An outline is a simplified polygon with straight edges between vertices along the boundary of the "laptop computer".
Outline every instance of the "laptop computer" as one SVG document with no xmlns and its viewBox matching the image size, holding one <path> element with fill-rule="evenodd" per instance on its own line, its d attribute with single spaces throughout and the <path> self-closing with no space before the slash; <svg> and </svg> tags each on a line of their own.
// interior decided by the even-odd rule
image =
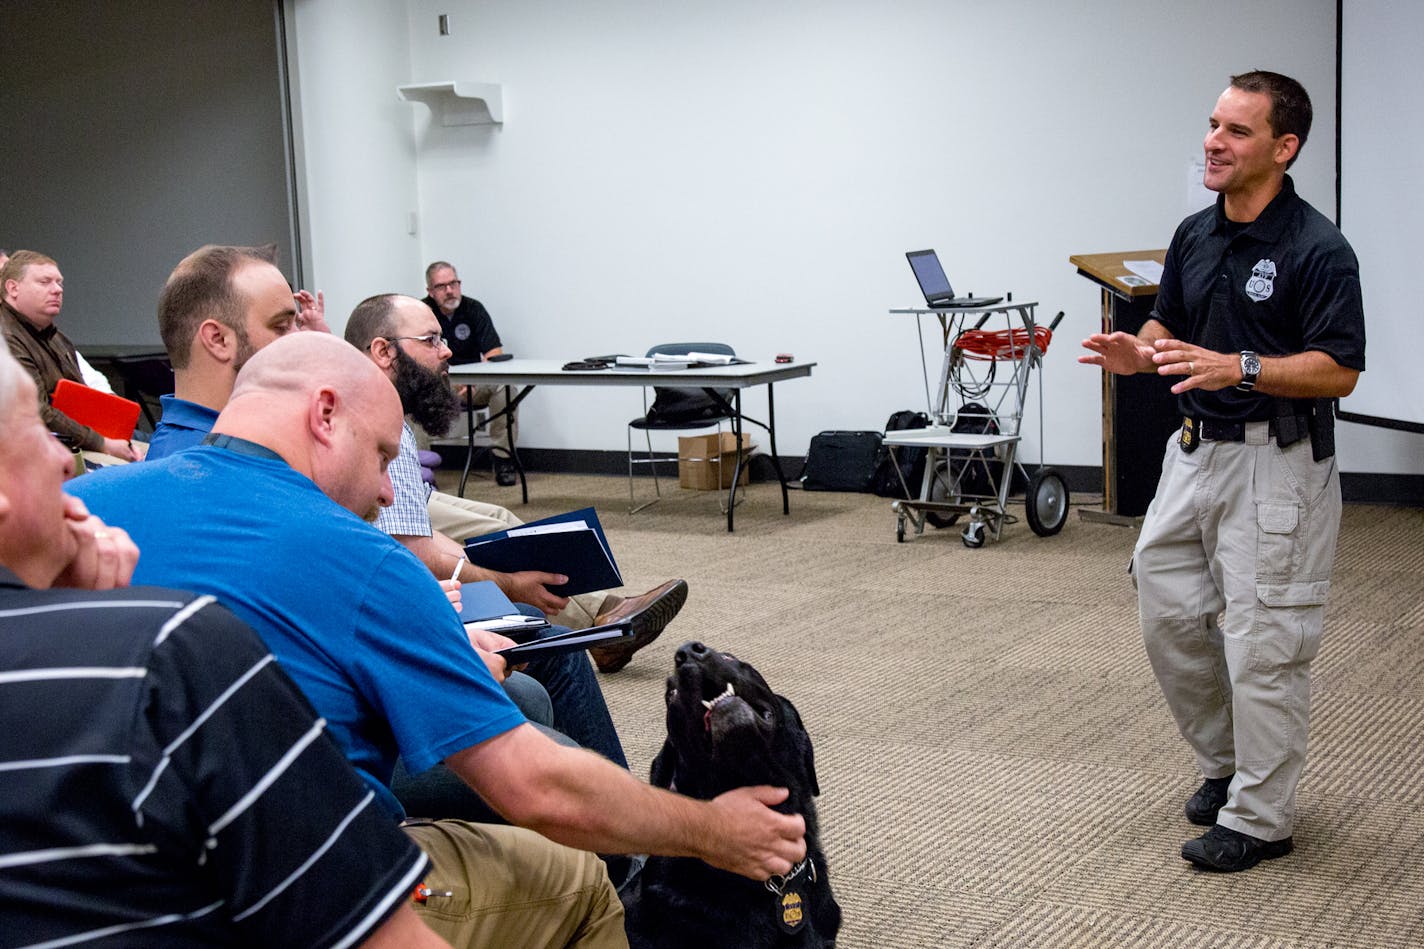
<svg viewBox="0 0 1424 949">
<path fill-rule="evenodd" d="M 992 305 L 1001 301 L 1003 297 L 956 297 L 934 250 L 929 249 L 905 253 L 929 307 L 934 308 L 966 308 Z"/>
</svg>

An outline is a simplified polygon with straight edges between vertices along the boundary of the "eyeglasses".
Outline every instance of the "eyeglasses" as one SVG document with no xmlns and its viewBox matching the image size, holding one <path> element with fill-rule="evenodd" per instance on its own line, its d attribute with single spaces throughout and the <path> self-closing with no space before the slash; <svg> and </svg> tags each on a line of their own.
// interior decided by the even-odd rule
<svg viewBox="0 0 1424 949">
<path fill-rule="evenodd" d="M 383 337 L 389 342 L 395 342 L 403 340 L 407 340 L 418 341 L 436 350 L 446 347 L 447 343 L 444 337 L 437 333 L 420 336 Z"/>
<path fill-rule="evenodd" d="M 462 282 L 458 279 L 445 282 L 434 284 L 429 288 L 432 292 L 442 291 L 459 288 Z"/>
</svg>

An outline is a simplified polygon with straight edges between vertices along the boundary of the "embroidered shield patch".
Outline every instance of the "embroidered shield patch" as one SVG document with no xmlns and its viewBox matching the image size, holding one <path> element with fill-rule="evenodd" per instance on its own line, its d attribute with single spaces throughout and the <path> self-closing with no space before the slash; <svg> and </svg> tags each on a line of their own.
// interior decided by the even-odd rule
<svg viewBox="0 0 1424 949">
<path fill-rule="evenodd" d="M 1261 302 L 1271 297 L 1274 290 L 1274 278 L 1277 272 L 1276 266 L 1272 260 L 1263 258 L 1254 265 L 1252 274 L 1245 283 L 1245 293 L 1255 302 Z"/>
</svg>

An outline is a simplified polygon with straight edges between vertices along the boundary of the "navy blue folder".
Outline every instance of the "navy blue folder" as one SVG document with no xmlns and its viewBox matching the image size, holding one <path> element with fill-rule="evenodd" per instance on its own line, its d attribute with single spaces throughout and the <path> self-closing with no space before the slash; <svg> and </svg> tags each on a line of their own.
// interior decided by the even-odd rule
<svg viewBox="0 0 1424 949">
<path fill-rule="evenodd" d="M 622 586 L 623 581 L 594 508 L 589 507 L 536 521 L 502 532 L 471 538 L 465 545 L 467 558 L 478 566 L 506 573 L 532 570 L 567 575 L 569 583 L 548 588 L 562 597 Z M 529 533 L 529 529 L 580 521 L 586 526 L 582 529 L 545 533 Z"/>
</svg>

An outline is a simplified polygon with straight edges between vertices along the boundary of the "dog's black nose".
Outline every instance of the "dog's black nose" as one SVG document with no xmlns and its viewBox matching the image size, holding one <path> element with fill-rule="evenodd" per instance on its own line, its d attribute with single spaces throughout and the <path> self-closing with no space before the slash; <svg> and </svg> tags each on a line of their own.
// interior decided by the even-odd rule
<svg viewBox="0 0 1424 949">
<path fill-rule="evenodd" d="M 697 641 L 691 641 L 684 644 L 677 649 L 674 659 L 675 667 L 680 666 L 691 659 L 700 658 L 710 652 L 709 648 Z"/>
</svg>

